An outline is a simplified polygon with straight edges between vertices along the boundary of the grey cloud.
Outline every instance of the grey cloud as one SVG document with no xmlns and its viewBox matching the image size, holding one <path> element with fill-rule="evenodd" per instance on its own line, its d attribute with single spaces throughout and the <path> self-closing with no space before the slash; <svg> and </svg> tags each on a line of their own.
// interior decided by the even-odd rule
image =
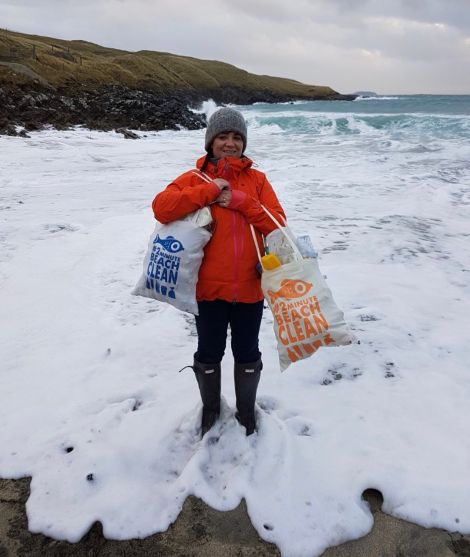
<svg viewBox="0 0 470 557">
<path fill-rule="evenodd" d="M 349 22 L 359 26 L 363 18 L 371 16 L 380 17 L 392 17 L 406 20 L 446 24 L 466 31 L 470 30 L 470 2 L 466 0 L 324 0 L 298 0 L 294 6 L 282 0 L 261 0 L 255 3 L 249 0 L 238 0 L 237 5 L 237 11 L 243 12 L 249 16 L 258 19 L 261 26 L 266 21 L 288 22 L 294 20 L 303 21 L 308 20 L 327 23 L 338 23 Z M 233 2 L 229 0 L 222 0 L 226 9 L 233 10 Z"/>
<path fill-rule="evenodd" d="M 72 39 L 83 39 L 126 50 L 161 50 L 208 59 L 222 60 L 254 72 L 294 78 L 304 82 L 328 85 L 343 92 L 361 89 L 388 91 L 412 90 L 419 92 L 442 91 L 442 82 L 446 83 L 448 92 L 470 92 L 469 79 L 463 69 L 470 59 L 470 25 L 470 0 L 296 0 L 295 5 L 284 0 L 207 0 L 201 5 L 191 0 L 83 0 L 79 3 L 71 0 L 3 0 L 0 6 L 0 25 L 26 32 Z"/>
</svg>

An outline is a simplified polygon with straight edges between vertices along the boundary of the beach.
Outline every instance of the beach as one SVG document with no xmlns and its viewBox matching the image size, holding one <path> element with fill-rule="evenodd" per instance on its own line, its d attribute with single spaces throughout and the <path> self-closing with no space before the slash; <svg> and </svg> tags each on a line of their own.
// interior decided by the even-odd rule
<svg viewBox="0 0 470 557">
<path fill-rule="evenodd" d="M 230 549 L 244 555 L 316 556 L 356 544 L 377 543 L 400 549 L 404 539 L 465 555 L 470 527 L 468 469 L 470 454 L 467 324 L 470 262 L 468 212 L 470 200 L 469 108 L 467 99 L 391 97 L 331 104 L 302 103 L 240 107 L 248 122 L 248 152 L 272 182 L 296 235 L 309 234 L 319 254 L 319 266 L 360 345 L 324 349 L 280 373 L 271 313 L 265 309 L 260 338 L 264 364 L 257 405 L 258 432 L 248 439 L 234 417 L 233 361 L 227 353 L 222 366 L 222 417 L 202 441 L 197 434 L 201 408 L 194 377 L 179 370 L 190 363 L 195 344 L 194 318 L 169 306 L 130 295 L 142 271 L 142 261 L 154 223 L 150 207 L 153 196 L 200 157 L 204 130 L 149 132 L 132 142 L 118 133 L 83 129 L 31 131 L 31 137 L 0 137 L 2 231 L 0 237 L 1 325 L 0 425 L 2 500 L 27 548 L 69 546 L 71 551 L 117 551 L 118 546 L 143 551 L 150 539 L 162 542 L 168 530 L 168 554 L 203 554 L 222 543 L 230 524 L 240 524 L 240 537 L 230 539 Z M 383 495 L 382 511 L 373 512 L 361 495 L 370 488 Z M 206 532 L 187 529 L 199 514 L 208 518 Z M 406 545 L 403 555 L 430 555 L 418 546 Z M 2 525 L 6 540 L 12 525 Z M 25 503 L 30 534 L 25 531 Z M 246 538 L 248 519 L 254 528 Z M 200 110 L 213 110 L 208 102 Z"/>
<path fill-rule="evenodd" d="M 275 546 L 263 541 L 252 526 L 243 503 L 235 510 L 221 513 L 212 509 L 199 500 L 191 497 L 186 502 L 176 522 L 165 532 L 141 540 L 119 541 L 105 540 L 100 524 L 96 523 L 83 539 L 75 544 L 57 541 L 39 534 L 32 534 L 27 531 L 27 520 L 24 509 L 29 487 L 28 478 L 18 481 L 0 480 L 0 550 L 5 557 L 38 557 L 42 555 L 66 557 L 71 556 L 75 557 L 101 555 L 135 557 L 152 554 L 157 554 L 162 557 L 178 555 L 205 556 L 219 555 L 225 557 L 273 557 L 281 555 Z M 321 557 L 396 557 L 398 550 L 403 557 L 448 557 L 469 555 L 470 549 L 470 537 L 435 529 L 426 529 L 386 515 L 379 510 L 380 498 L 370 497 L 369 503 L 374 516 L 374 526 L 372 532 L 363 538 L 326 550 Z"/>
</svg>

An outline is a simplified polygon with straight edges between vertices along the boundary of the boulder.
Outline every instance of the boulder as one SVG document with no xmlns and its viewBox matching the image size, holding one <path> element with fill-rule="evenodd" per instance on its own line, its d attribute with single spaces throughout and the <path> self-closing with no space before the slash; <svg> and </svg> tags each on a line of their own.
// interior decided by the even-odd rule
<svg viewBox="0 0 470 557">
<path fill-rule="evenodd" d="M 117 128 L 116 131 L 117 133 L 121 133 L 127 139 L 139 139 L 140 137 L 139 135 L 127 129 L 123 128 Z"/>
</svg>

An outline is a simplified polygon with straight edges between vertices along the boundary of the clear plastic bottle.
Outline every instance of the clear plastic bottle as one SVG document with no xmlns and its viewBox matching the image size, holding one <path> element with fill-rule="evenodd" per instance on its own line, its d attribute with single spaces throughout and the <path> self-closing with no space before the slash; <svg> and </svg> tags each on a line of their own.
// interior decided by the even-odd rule
<svg viewBox="0 0 470 557">
<path fill-rule="evenodd" d="M 315 258 L 319 256 L 313 245 L 311 239 L 309 235 L 303 235 L 296 238 L 296 244 L 303 258 Z"/>
<path fill-rule="evenodd" d="M 281 264 L 285 264 L 294 260 L 294 252 L 292 246 L 281 230 L 276 229 L 266 236 L 266 243 L 270 254 L 276 254 Z M 295 244 L 295 238 L 289 230 L 290 229 L 285 229 L 286 232 Z"/>
</svg>

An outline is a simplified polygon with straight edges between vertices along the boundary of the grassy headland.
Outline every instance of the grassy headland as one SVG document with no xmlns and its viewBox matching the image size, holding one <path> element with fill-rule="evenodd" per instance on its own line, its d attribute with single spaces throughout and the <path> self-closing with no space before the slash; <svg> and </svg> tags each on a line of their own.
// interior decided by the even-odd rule
<svg viewBox="0 0 470 557">
<path fill-rule="evenodd" d="M 36 114 L 38 124 L 69 125 L 80 123 L 94 127 L 110 128 L 119 125 L 147 129 L 175 128 L 179 122 L 168 120 L 164 113 L 185 112 L 187 106 L 211 98 L 220 103 L 246 104 L 259 101 L 276 102 L 300 99 L 331 100 L 346 98 L 327 86 L 307 85 L 294 80 L 251 74 L 230 64 L 159 52 L 147 51 L 131 52 L 109 48 L 79 40 L 69 41 L 53 38 L 0 30 L 0 100 L 14 100 L 9 109 L 0 110 L 0 120 L 18 124 L 26 123 Z M 203 120 L 183 114 L 181 124 L 188 127 L 205 125 Z M 157 106 L 158 117 L 151 122 L 149 111 Z M 21 120 L 21 105 L 29 118 Z M 165 105 L 171 101 L 172 106 L 165 112 Z"/>
</svg>

